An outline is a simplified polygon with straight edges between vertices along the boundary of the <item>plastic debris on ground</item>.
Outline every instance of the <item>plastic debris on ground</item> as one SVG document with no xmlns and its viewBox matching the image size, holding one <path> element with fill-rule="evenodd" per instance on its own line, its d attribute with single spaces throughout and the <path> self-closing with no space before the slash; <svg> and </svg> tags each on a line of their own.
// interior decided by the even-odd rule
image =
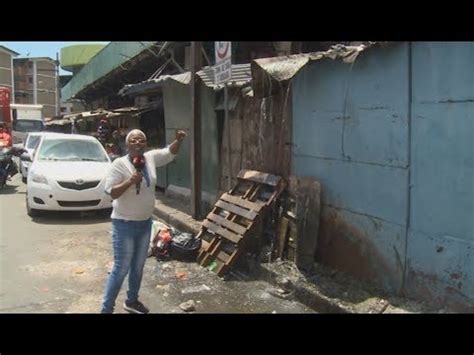
<svg viewBox="0 0 474 355">
<path fill-rule="evenodd" d="M 195 293 L 205 291 L 209 291 L 212 289 L 205 285 L 201 285 L 199 286 L 194 286 L 185 288 L 181 290 L 181 293 L 184 294 Z"/>
<path fill-rule="evenodd" d="M 213 271 L 217 268 L 217 264 L 216 261 L 213 261 L 209 264 L 208 269 L 209 271 Z"/>
<path fill-rule="evenodd" d="M 158 221 L 153 221 L 151 230 L 150 243 L 148 251 L 148 257 L 154 256 L 161 261 L 171 259 L 194 261 L 196 258 L 201 246 L 201 240 L 195 237 L 193 234 L 181 232 L 172 227 L 166 225 Z"/>
</svg>

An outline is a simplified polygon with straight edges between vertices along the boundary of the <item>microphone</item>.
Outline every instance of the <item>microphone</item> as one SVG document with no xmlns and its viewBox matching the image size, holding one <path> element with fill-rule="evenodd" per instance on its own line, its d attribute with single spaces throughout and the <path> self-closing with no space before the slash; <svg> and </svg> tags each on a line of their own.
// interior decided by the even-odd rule
<svg viewBox="0 0 474 355">
<path fill-rule="evenodd" d="M 141 172 L 145 164 L 145 160 L 143 156 L 137 156 L 133 158 L 132 163 L 135 168 L 137 172 Z M 141 181 L 140 183 L 136 183 L 136 194 L 138 195 L 140 191 L 140 187 Z"/>
</svg>

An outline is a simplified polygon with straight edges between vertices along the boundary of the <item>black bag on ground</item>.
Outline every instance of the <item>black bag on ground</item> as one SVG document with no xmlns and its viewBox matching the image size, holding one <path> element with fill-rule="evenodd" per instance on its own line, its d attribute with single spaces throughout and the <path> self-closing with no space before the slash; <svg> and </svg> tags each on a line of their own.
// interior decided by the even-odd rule
<svg viewBox="0 0 474 355">
<path fill-rule="evenodd" d="M 188 233 L 180 233 L 173 236 L 168 249 L 170 256 L 174 259 L 186 261 L 195 261 L 198 255 L 201 244 L 201 240 L 196 238 L 192 234 Z"/>
</svg>

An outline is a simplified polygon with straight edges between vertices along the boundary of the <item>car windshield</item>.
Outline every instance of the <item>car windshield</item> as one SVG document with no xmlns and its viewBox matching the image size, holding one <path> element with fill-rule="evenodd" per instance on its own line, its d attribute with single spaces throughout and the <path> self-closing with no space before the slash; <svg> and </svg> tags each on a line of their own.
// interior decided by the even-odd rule
<svg viewBox="0 0 474 355">
<path fill-rule="evenodd" d="M 99 142 L 82 140 L 64 139 L 44 139 L 42 144 L 38 153 L 38 160 L 43 161 L 86 161 L 107 162 L 108 159 Z"/>
<path fill-rule="evenodd" d="M 14 124 L 14 130 L 20 132 L 33 132 L 44 131 L 44 125 L 42 121 L 36 120 L 32 120 L 20 119 L 22 120 L 17 120 Z"/>
<path fill-rule="evenodd" d="M 32 136 L 29 136 L 28 141 L 26 147 L 27 149 L 31 149 L 35 148 L 38 143 L 40 139 L 40 136 L 36 135 Z"/>
</svg>

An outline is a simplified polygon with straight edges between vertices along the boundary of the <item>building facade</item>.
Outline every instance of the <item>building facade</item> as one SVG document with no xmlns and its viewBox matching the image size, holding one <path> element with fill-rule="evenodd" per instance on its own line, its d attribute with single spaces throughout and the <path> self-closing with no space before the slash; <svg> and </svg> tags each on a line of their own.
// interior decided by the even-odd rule
<svg viewBox="0 0 474 355">
<path fill-rule="evenodd" d="M 0 86 L 7 87 L 11 89 L 11 99 L 14 103 L 14 83 L 13 58 L 17 56 L 18 53 L 7 48 L 3 46 L 0 46 Z"/>
<path fill-rule="evenodd" d="M 13 60 L 14 68 L 15 102 L 21 104 L 36 104 L 43 105 L 43 111 L 44 117 L 52 117 L 59 114 L 58 68 L 56 63 L 53 59 L 46 57 L 39 57 L 35 58 L 17 58 Z"/>
</svg>

